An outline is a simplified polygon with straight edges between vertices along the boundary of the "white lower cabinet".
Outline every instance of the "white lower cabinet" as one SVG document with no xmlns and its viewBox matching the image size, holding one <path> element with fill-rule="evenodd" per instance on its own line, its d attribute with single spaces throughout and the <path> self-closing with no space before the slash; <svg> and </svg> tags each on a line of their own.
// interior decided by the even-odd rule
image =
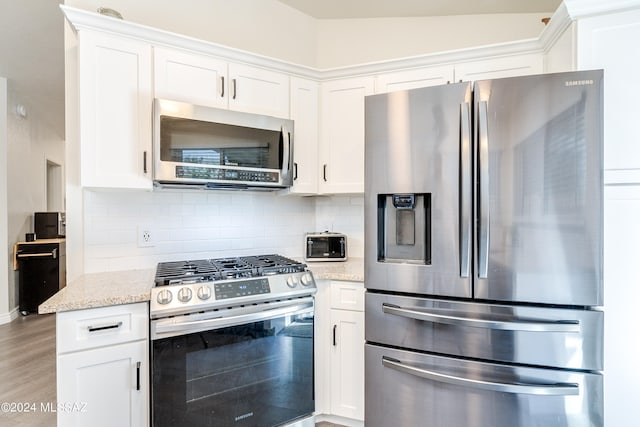
<svg viewBox="0 0 640 427">
<path fill-rule="evenodd" d="M 330 327 L 328 331 L 330 338 L 330 347 L 327 367 L 329 371 L 328 398 L 328 409 L 331 416 L 340 417 L 337 421 L 341 424 L 358 425 L 364 420 L 364 308 L 363 300 L 364 294 L 364 283 L 335 281 L 330 281 Z"/>
<path fill-rule="evenodd" d="M 146 303 L 140 303 L 58 313 L 56 321 L 57 349 L 57 423 L 58 427 L 75 426 L 129 426 L 134 427 L 149 426 L 149 368 L 148 307 Z"/>
<path fill-rule="evenodd" d="M 331 309 L 331 315 L 332 333 L 334 338 L 330 358 L 330 408 L 333 415 L 360 420 L 364 420 L 364 313 L 352 311 Z"/>
</svg>

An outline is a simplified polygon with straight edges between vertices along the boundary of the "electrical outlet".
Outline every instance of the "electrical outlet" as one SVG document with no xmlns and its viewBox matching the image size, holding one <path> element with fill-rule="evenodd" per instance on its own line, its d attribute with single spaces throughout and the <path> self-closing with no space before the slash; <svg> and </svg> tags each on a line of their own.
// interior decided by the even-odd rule
<svg viewBox="0 0 640 427">
<path fill-rule="evenodd" d="M 151 247 L 155 245 L 154 234 L 150 227 L 143 226 L 139 226 L 137 230 L 138 247 Z"/>
</svg>

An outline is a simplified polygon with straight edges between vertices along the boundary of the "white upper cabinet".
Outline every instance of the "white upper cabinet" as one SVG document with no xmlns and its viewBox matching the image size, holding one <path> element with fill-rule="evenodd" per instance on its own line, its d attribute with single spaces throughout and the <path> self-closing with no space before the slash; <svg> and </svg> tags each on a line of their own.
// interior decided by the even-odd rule
<svg viewBox="0 0 640 427">
<path fill-rule="evenodd" d="M 543 72 L 543 58 L 541 54 L 537 53 L 526 54 L 480 60 L 459 63 L 455 65 L 455 76 L 454 81 L 458 82 L 467 81 L 472 81 L 519 76 L 526 75 L 539 74 Z"/>
<path fill-rule="evenodd" d="M 606 182 L 621 184 L 640 182 L 640 128 L 637 124 L 640 113 L 640 103 L 637 102 L 640 91 L 636 81 L 640 71 L 640 56 L 638 52 L 638 40 L 640 40 L 640 9 L 626 13 L 589 17 L 578 22 L 577 41 L 577 66 L 579 70 L 604 69 L 604 104 L 603 108 L 604 120 L 604 165 Z"/>
<path fill-rule="evenodd" d="M 201 105 L 285 118 L 289 118 L 289 77 L 285 74 L 246 65 L 228 62 L 211 56 L 164 48 L 155 47 L 154 51 L 155 97 L 171 99 Z"/>
<path fill-rule="evenodd" d="M 241 64 L 229 63 L 228 67 L 229 83 L 229 108 L 233 110 L 268 115 L 276 117 L 286 118 L 290 117 L 289 104 L 289 75 Z"/>
<path fill-rule="evenodd" d="M 445 84 L 452 82 L 454 78 L 454 68 L 451 64 L 444 66 L 437 66 L 406 70 L 378 75 L 375 82 L 375 93 L 385 93 L 402 90 L 406 90 Z"/>
<path fill-rule="evenodd" d="M 320 177 L 319 192 L 326 194 L 349 193 L 364 193 L 364 100 L 366 96 L 374 93 L 374 77 L 360 77 L 340 80 L 329 81 L 321 85 L 320 132 Z"/>
<path fill-rule="evenodd" d="M 84 30 L 79 33 L 79 53 L 78 74 L 81 183 L 83 187 L 152 189 L 151 161 L 152 74 L 151 65 L 151 47 L 146 43 L 103 33 Z"/>
<path fill-rule="evenodd" d="M 294 179 L 291 193 L 304 194 L 314 194 L 318 192 L 318 83 L 314 81 L 292 77 L 291 82 L 291 118 L 294 122 Z"/>
<path fill-rule="evenodd" d="M 193 103 L 199 105 L 222 108 L 227 108 L 226 90 L 227 62 L 208 56 L 192 54 L 186 52 L 156 47 L 154 51 L 154 59 L 155 97 Z"/>
</svg>

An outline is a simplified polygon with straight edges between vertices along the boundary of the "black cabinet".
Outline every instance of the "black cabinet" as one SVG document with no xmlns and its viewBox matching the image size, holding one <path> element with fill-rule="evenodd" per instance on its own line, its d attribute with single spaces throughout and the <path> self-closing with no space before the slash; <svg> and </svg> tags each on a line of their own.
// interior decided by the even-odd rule
<svg viewBox="0 0 640 427">
<path fill-rule="evenodd" d="M 19 309 L 21 314 L 37 313 L 39 305 L 57 292 L 66 285 L 66 257 L 64 241 L 52 243 L 36 242 L 21 243 L 17 244 L 16 256 L 19 273 Z"/>
</svg>

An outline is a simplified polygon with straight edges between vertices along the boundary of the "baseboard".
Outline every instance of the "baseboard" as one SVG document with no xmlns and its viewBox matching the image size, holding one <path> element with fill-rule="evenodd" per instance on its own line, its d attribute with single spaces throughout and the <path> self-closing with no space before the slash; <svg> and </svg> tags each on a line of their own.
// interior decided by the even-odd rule
<svg viewBox="0 0 640 427">
<path fill-rule="evenodd" d="M 10 323 L 10 322 L 18 317 L 18 307 L 16 307 L 8 313 L 0 313 L 0 325 L 3 324 Z"/>
<path fill-rule="evenodd" d="M 356 420 L 339 416 L 327 414 L 316 414 L 315 419 L 316 423 L 324 422 L 328 422 L 332 424 L 336 424 L 341 426 L 352 427 L 364 427 L 364 421 Z"/>
</svg>

